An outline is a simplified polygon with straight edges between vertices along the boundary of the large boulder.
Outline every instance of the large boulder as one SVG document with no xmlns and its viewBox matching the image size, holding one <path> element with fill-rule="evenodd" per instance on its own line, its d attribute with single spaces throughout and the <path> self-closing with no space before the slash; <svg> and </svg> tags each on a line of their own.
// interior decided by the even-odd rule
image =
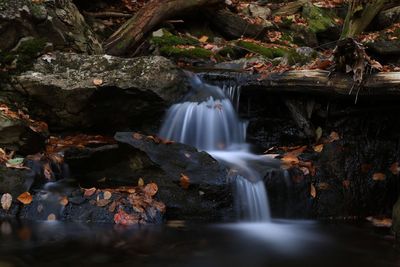
<svg viewBox="0 0 400 267">
<path fill-rule="evenodd" d="M 8 168 L 4 165 L 0 165 L 0 195 L 6 193 L 11 194 L 14 198 L 18 197 L 22 193 L 28 191 L 31 187 L 34 181 L 34 174 L 30 170 L 22 169 L 16 169 Z"/>
<path fill-rule="evenodd" d="M 136 185 L 141 178 L 145 183 L 154 182 L 159 186 L 158 198 L 167 206 L 167 218 L 174 219 L 204 220 L 208 221 L 232 219 L 232 197 L 226 169 L 222 166 L 206 152 L 199 152 L 194 148 L 184 144 L 164 142 L 160 140 L 138 134 L 126 133 L 121 132 L 114 135 L 119 144 L 95 148 L 71 149 L 65 152 L 65 160 L 69 165 L 72 176 L 80 180 L 81 184 L 88 186 L 98 184 L 105 186 Z"/>
<path fill-rule="evenodd" d="M 18 43 L 24 38 L 30 37 L 37 38 L 50 43 L 57 49 L 69 51 L 92 53 L 101 53 L 102 47 L 78 10 L 71 0 L 52 0 L 42 1 L 20 0 L 14 0 L 12 1 L 0 1 L 0 39 L 2 40 L 0 44 L 0 50 L 8 51 L 18 46 Z"/>
<path fill-rule="evenodd" d="M 13 77 L 13 84 L 14 88 L 30 99 L 30 113 L 48 122 L 50 129 L 54 130 L 63 129 L 75 129 L 102 128 L 110 131 L 127 129 L 131 127 L 138 127 L 147 123 L 153 123 L 161 118 L 167 106 L 185 94 L 186 88 L 183 83 L 184 79 L 182 73 L 177 66 L 167 59 L 160 56 L 132 58 L 121 58 L 104 55 L 86 55 L 70 53 L 56 53 L 51 55 L 45 55 L 37 60 L 32 69 L 18 76 Z"/>
</svg>

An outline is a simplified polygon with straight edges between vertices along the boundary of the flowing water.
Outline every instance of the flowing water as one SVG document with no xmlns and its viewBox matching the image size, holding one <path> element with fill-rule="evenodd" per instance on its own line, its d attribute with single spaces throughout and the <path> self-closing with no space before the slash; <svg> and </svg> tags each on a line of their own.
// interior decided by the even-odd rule
<svg viewBox="0 0 400 267">
<path fill-rule="evenodd" d="M 192 74 L 190 78 L 191 92 L 184 98 L 184 102 L 173 105 L 167 112 L 166 118 L 160 131 L 160 137 L 192 145 L 201 150 L 205 150 L 214 157 L 228 166 L 231 172 L 235 174 L 232 178 L 234 182 L 235 201 L 240 219 L 251 221 L 268 221 L 270 217 L 269 212 L 268 199 L 264 184 L 258 172 L 252 169 L 248 164 L 252 161 L 266 161 L 261 157 L 250 153 L 246 139 L 247 122 L 240 120 L 233 104 L 238 109 L 240 93 L 240 88 L 233 86 L 223 86 L 222 88 L 205 83 L 197 76 Z"/>
</svg>

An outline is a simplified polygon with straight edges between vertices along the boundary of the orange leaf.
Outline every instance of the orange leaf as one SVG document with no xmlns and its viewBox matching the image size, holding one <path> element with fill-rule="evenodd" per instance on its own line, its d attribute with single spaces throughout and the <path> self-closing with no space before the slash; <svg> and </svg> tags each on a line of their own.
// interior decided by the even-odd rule
<svg viewBox="0 0 400 267">
<path fill-rule="evenodd" d="M 94 187 L 88 189 L 84 189 L 84 195 L 85 197 L 89 197 L 93 195 L 96 191 L 96 188 Z"/>
<path fill-rule="evenodd" d="M 103 198 L 107 200 L 111 198 L 112 197 L 112 193 L 109 191 L 104 191 L 103 194 Z"/>
<path fill-rule="evenodd" d="M 184 189 L 188 189 L 190 185 L 190 178 L 182 173 L 180 179 L 180 186 Z"/>
<path fill-rule="evenodd" d="M 68 205 L 69 201 L 67 197 L 65 195 L 63 198 L 62 196 L 59 202 L 63 207 L 64 205 L 64 207 Z"/>
<path fill-rule="evenodd" d="M 399 163 L 398 162 L 394 162 L 396 163 L 393 163 L 389 169 L 394 175 L 398 175 L 400 171 Z"/>
<path fill-rule="evenodd" d="M 150 196 L 154 196 L 157 192 L 158 191 L 158 187 L 156 183 L 150 183 L 146 185 L 143 190 L 146 195 Z"/>
<path fill-rule="evenodd" d="M 55 221 L 56 219 L 56 215 L 52 213 L 48 215 L 47 220 L 50 221 Z"/>
<path fill-rule="evenodd" d="M 372 177 L 373 180 L 376 181 L 382 181 L 386 179 L 386 175 L 383 173 L 374 173 Z"/>
<path fill-rule="evenodd" d="M 116 224 L 125 225 L 129 225 L 138 224 L 139 220 L 139 219 L 137 216 L 133 215 L 127 213 L 121 209 L 114 216 L 114 221 Z"/>
<path fill-rule="evenodd" d="M 315 198 L 317 193 L 316 194 L 316 189 L 314 185 L 312 184 L 311 183 L 310 190 L 310 194 L 312 198 Z"/>
<path fill-rule="evenodd" d="M 340 137 L 338 133 L 333 131 L 332 131 L 330 135 L 329 134 L 329 138 L 330 142 L 336 141 L 340 139 Z"/>
<path fill-rule="evenodd" d="M 133 138 L 137 140 L 141 140 L 143 137 L 141 134 L 137 133 L 133 133 Z"/>
<path fill-rule="evenodd" d="M 93 79 L 93 84 L 97 86 L 100 86 L 103 82 L 103 80 L 98 78 L 94 78 L 96 79 Z"/>
<path fill-rule="evenodd" d="M 24 204 L 25 205 L 27 205 L 31 203 L 33 199 L 31 194 L 29 192 L 26 192 L 22 193 L 22 194 L 18 196 L 17 200 Z"/>
</svg>

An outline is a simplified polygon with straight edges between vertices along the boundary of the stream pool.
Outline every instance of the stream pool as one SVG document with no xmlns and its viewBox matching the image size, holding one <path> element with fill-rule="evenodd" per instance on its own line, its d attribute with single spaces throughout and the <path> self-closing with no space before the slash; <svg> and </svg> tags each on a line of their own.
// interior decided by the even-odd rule
<svg viewBox="0 0 400 267">
<path fill-rule="evenodd" d="M 361 267 L 372 266 L 400 266 L 400 251 L 392 239 L 372 229 L 353 225 L 333 224 L 326 224 L 310 221 L 298 221 L 276 220 L 271 223 L 244 223 L 197 225 L 187 225 L 181 221 L 169 221 L 166 226 L 144 226 L 131 228 L 119 227 L 111 225 L 99 225 L 53 222 L 16 222 L 4 221 L 0 222 L 0 267 L 39 266 L 188 266 L 194 267 L 235 266 L 294 266 L 298 267 L 321 266 L 342 266 Z"/>
</svg>

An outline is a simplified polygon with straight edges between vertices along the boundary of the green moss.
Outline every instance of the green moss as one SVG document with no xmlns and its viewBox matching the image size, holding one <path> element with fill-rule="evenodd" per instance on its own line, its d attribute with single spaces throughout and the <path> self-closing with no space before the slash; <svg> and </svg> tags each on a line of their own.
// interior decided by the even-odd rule
<svg viewBox="0 0 400 267">
<path fill-rule="evenodd" d="M 248 42 L 240 40 L 237 43 L 238 46 L 251 52 L 256 53 L 263 56 L 268 58 L 272 58 L 281 57 L 286 55 L 288 51 L 288 49 L 276 47 L 266 47 L 262 45 L 250 42 Z"/>
<path fill-rule="evenodd" d="M 307 21 L 309 29 L 313 32 L 317 33 L 326 31 L 327 29 L 335 26 L 334 19 L 335 16 L 332 11 L 325 10 L 315 6 L 312 4 L 308 4 L 303 7 L 302 15 Z"/>
<path fill-rule="evenodd" d="M 4 72 L 0 71 L 0 81 L 8 80 L 10 74 L 17 74 L 25 71 L 31 68 L 35 59 L 40 55 L 44 48 L 46 43 L 43 39 L 32 39 L 22 42 L 16 51 L 0 51 L 0 69 L 5 69 L 8 71 Z M 15 68 L 10 68 L 13 62 L 17 62 Z"/>
<path fill-rule="evenodd" d="M 180 48 L 173 46 L 164 46 L 160 48 L 160 53 L 165 56 L 168 56 L 178 58 L 191 58 L 204 59 L 209 58 L 214 55 L 211 51 L 206 49 L 197 47 L 193 48 Z"/>
<path fill-rule="evenodd" d="M 160 47 L 165 46 L 186 45 L 198 45 L 199 41 L 196 39 L 188 37 L 182 37 L 174 35 L 171 33 L 165 30 L 163 30 L 163 36 L 159 37 L 151 37 L 150 41 L 151 43 Z"/>
</svg>

